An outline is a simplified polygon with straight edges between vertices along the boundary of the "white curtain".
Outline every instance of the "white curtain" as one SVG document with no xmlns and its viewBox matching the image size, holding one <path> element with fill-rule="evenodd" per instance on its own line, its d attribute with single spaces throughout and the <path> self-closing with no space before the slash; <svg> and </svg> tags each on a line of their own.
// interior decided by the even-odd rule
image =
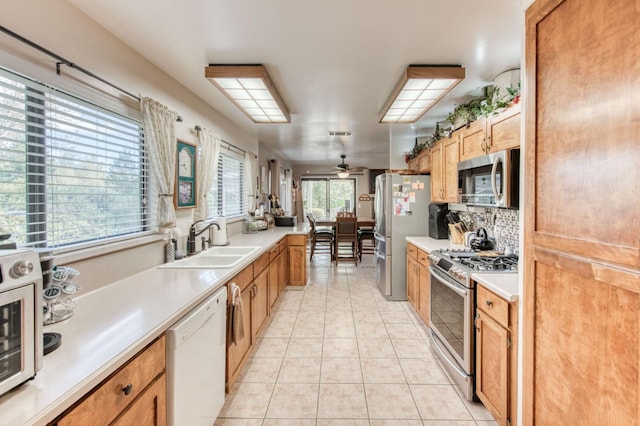
<svg viewBox="0 0 640 426">
<path fill-rule="evenodd" d="M 176 218 L 173 197 L 175 182 L 176 148 L 175 125 L 177 114 L 151 98 L 143 97 L 140 102 L 145 135 L 145 141 L 149 155 L 151 170 L 153 174 L 158 196 L 158 225 L 161 229 L 174 227 Z"/>
<path fill-rule="evenodd" d="M 199 150 L 199 159 L 197 169 L 197 183 L 196 187 L 197 193 L 197 207 L 194 213 L 194 221 L 201 220 L 206 220 L 208 217 L 208 207 L 207 196 L 213 184 L 217 172 L 217 168 L 221 144 L 221 138 L 206 128 L 197 131 Z"/>
<path fill-rule="evenodd" d="M 256 207 L 256 198 L 258 193 L 257 184 L 257 167 L 258 165 L 256 155 L 247 151 L 244 156 L 244 174 L 245 178 L 244 183 L 245 194 L 247 194 L 248 200 L 247 208 L 248 212 L 253 212 Z"/>
</svg>

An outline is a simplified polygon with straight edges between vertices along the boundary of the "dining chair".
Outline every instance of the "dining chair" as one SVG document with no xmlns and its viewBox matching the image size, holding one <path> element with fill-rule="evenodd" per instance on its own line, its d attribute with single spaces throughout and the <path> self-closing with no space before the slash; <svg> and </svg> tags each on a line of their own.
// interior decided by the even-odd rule
<svg viewBox="0 0 640 426">
<path fill-rule="evenodd" d="M 362 254 L 375 254 L 375 242 L 374 229 L 370 227 L 358 227 L 358 256 L 361 263 L 362 261 Z"/>
<path fill-rule="evenodd" d="M 307 216 L 311 229 L 310 233 L 311 241 L 310 260 L 312 260 L 315 252 L 317 251 L 322 252 L 329 252 L 332 261 L 334 258 L 334 233 L 332 229 L 328 228 L 318 228 L 316 225 L 316 221 L 312 214 L 307 214 Z"/>
<path fill-rule="evenodd" d="M 336 264 L 337 266 L 339 261 L 353 261 L 357 267 L 358 256 L 357 255 L 358 245 L 357 222 L 357 217 L 336 217 L 336 231 L 334 239 L 334 253 Z"/>
</svg>

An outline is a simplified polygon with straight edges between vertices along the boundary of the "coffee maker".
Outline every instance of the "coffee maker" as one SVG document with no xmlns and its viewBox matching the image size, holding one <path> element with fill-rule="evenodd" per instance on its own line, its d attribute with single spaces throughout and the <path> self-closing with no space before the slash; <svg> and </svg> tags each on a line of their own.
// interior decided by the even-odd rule
<svg viewBox="0 0 640 426">
<path fill-rule="evenodd" d="M 446 216 L 449 211 L 447 203 L 429 203 L 429 216 L 428 221 L 429 237 L 436 239 L 448 239 L 448 223 Z"/>
</svg>

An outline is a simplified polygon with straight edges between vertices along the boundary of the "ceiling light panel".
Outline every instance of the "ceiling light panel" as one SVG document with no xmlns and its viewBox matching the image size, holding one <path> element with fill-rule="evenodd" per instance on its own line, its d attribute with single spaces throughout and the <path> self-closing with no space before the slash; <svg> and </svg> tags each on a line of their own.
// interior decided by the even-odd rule
<svg viewBox="0 0 640 426">
<path fill-rule="evenodd" d="M 205 68 L 205 77 L 222 92 L 251 119 L 257 123 L 290 123 L 290 113 L 263 65 L 211 65 Z"/>
<path fill-rule="evenodd" d="M 394 89 L 391 95 L 385 104 L 379 117 L 379 123 L 414 123 L 421 117 L 465 77 L 465 69 L 460 66 L 443 66 L 411 65 L 407 69 Z"/>
</svg>

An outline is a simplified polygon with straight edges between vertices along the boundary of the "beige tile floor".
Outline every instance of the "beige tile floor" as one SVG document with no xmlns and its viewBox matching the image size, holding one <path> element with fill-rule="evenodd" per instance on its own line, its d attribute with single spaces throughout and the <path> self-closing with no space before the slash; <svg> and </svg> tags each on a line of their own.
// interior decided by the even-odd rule
<svg viewBox="0 0 640 426">
<path fill-rule="evenodd" d="M 216 425 L 319 425 L 370 425 L 487 426 L 496 424 L 486 409 L 480 404 L 464 401 L 446 376 L 431 352 L 424 325 L 407 302 L 387 302 L 375 285 L 375 268 L 370 254 L 356 267 L 352 264 L 331 265 L 327 256 L 316 255 L 310 265 L 310 282 L 305 289 L 284 291 L 232 391 L 227 398 Z"/>
</svg>

